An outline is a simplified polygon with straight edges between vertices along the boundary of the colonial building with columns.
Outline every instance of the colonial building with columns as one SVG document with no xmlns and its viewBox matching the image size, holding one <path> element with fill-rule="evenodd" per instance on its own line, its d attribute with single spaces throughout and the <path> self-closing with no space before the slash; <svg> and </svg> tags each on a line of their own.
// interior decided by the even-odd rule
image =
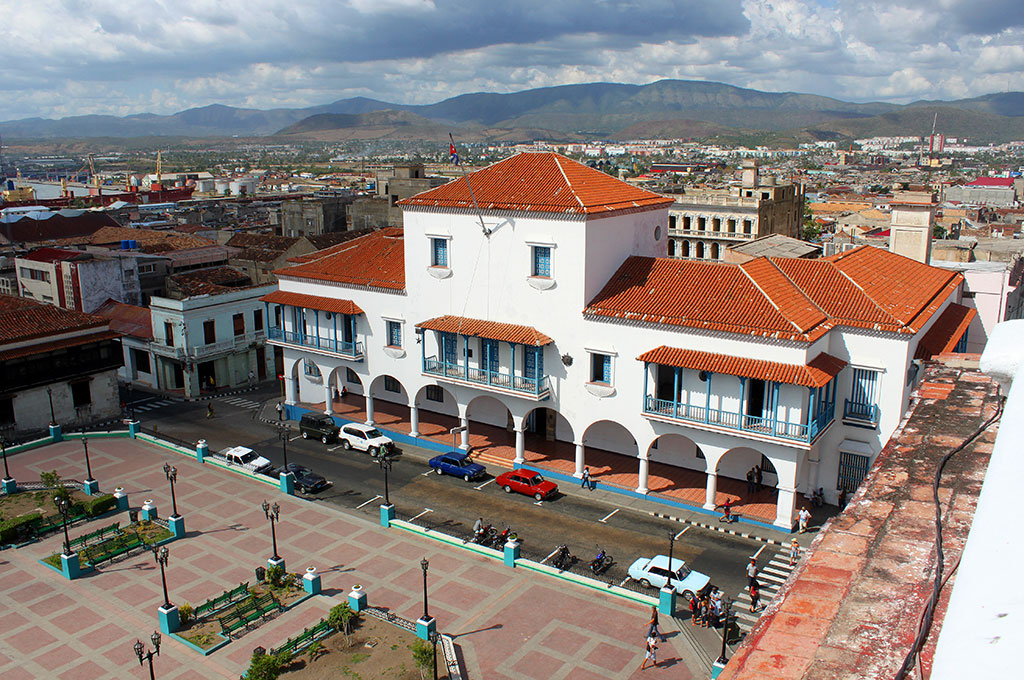
<svg viewBox="0 0 1024 680">
<path fill-rule="evenodd" d="M 487 432 L 496 451 L 507 434 L 508 466 L 539 468 L 552 477 L 578 478 L 586 465 L 607 488 L 712 511 L 728 497 L 751 509 L 744 517 L 758 522 L 757 505 L 768 504 L 759 521 L 790 529 L 801 497 L 822 486 L 828 501 L 854 489 L 899 422 L 914 386 L 917 358 L 952 348 L 966 327 L 958 300 L 963 276 L 869 246 L 821 260 L 759 258 L 739 265 L 664 258 L 671 199 L 636 188 L 556 154 L 525 152 L 403 201 L 404 228 L 388 228 L 300 258 L 276 273 L 280 289 L 266 296 L 269 342 L 282 348 L 289 414 L 312 410 L 374 422 L 401 441 L 442 448 L 448 426 L 462 426 L 460 446 L 469 449 L 474 433 Z M 766 488 L 747 499 L 745 474 L 758 465 Z"/>
</svg>

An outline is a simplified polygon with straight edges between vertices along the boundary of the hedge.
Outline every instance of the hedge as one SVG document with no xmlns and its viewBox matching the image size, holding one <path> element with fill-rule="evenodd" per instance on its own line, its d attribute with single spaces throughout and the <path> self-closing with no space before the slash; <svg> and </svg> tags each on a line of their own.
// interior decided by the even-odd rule
<svg viewBox="0 0 1024 680">
<path fill-rule="evenodd" d="M 86 514 L 92 517 L 104 514 L 112 509 L 116 506 L 116 498 L 111 494 L 105 494 L 88 500 L 83 504 Z"/>
<path fill-rule="evenodd" d="M 21 526 L 42 518 L 41 513 L 31 513 L 23 515 L 7 520 L 0 521 L 0 543 L 5 544 L 9 544 L 18 538 L 18 530 Z"/>
</svg>

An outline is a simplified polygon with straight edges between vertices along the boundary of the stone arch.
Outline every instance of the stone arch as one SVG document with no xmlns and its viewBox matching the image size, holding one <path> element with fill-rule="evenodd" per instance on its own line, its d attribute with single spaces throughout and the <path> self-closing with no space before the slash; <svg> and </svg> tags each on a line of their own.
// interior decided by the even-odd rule
<svg viewBox="0 0 1024 680">
<path fill-rule="evenodd" d="M 523 424 L 528 438 L 535 437 L 548 441 L 555 441 L 576 442 L 575 431 L 568 419 L 557 410 L 541 405 L 531 409 L 524 415 Z"/>
<path fill-rule="evenodd" d="M 711 256 L 710 256 L 712 260 L 720 260 L 720 245 L 717 243 L 713 243 L 711 246 Z"/>
<path fill-rule="evenodd" d="M 438 384 L 427 384 L 419 388 L 416 392 L 413 403 L 421 410 L 446 416 L 460 417 L 462 411 L 454 393 L 444 385 Z M 427 396 L 441 396 L 441 401 L 431 398 Z"/>
<path fill-rule="evenodd" d="M 721 476 L 745 481 L 746 472 L 755 466 L 761 466 L 763 455 L 761 451 L 750 447 L 741 446 L 729 449 L 717 460 L 714 471 Z M 766 478 L 762 482 L 767 486 L 774 486 L 775 478 L 770 484 Z"/>
<path fill-rule="evenodd" d="M 702 451 L 695 441 L 684 435 L 677 433 L 666 433 L 656 436 L 647 449 L 647 456 L 650 460 L 681 468 L 702 472 L 707 471 L 707 462 Z"/>
<path fill-rule="evenodd" d="M 353 370 L 349 371 L 350 367 L 345 364 L 333 367 L 325 379 L 330 386 L 335 387 L 341 392 L 341 387 L 344 386 L 344 392 L 348 394 L 359 395 L 364 395 L 365 391 L 363 381 L 363 377 Z"/>
<path fill-rule="evenodd" d="M 701 260 L 705 258 L 705 245 L 703 241 L 698 241 L 696 245 L 696 251 L 695 255 L 696 259 L 701 259 Z"/>
<path fill-rule="evenodd" d="M 466 405 L 466 418 L 471 422 L 495 427 L 509 431 L 514 430 L 514 416 L 511 408 L 494 395 L 482 394 L 473 397 Z"/>
<path fill-rule="evenodd" d="M 410 403 L 409 394 L 404 385 L 396 377 L 386 374 L 375 376 L 370 384 L 369 393 L 373 398 L 394 403 L 407 405 Z M 390 388 L 397 388 L 397 390 Z"/>
<path fill-rule="evenodd" d="M 681 257 L 685 258 L 689 258 L 691 251 L 691 246 L 690 241 L 684 240 L 682 243 Z"/>
</svg>

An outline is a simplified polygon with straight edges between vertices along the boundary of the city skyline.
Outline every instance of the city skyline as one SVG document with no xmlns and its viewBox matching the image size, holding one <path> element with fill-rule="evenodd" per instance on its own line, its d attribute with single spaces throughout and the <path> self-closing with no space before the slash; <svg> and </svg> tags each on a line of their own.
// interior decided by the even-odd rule
<svg viewBox="0 0 1024 680">
<path fill-rule="evenodd" d="M 0 1 L 7 20 L 0 33 L 9 49 L 1 83 L 0 120 L 97 114 L 171 113 L 215 103 L 258 109 L 311 106 L 358 95 L 408 105 L 429 103 L 467 92 L 511 92 L 538 87 L 601 81 L 643 84 L 666 78 L 715 81 L 758 90 L 808 92 L 850 101 L 907 102 L 922 99 L 953 99 L 1024 88 L 1024 20 L 1011 0 L 988 0 L 972 3 L 950 0 L 849 1 L 723 0 L 714 3 L 661 0 L 636 3 L 520 2 L 514 6 L 414 0 L 328 2 L 304 0 L 284 6 L 274 2 L 181 3 L 134 6 L 100 0 L 87 5 L 49 0 L 31 4 Z"/>
</svg>

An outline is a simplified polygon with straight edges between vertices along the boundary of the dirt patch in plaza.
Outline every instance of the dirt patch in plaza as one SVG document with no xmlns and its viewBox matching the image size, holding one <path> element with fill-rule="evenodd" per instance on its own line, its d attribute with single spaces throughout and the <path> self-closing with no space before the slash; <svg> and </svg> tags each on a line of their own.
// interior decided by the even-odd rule
<svg viewBox="0 0 1024 680">
<path fill-rule="evenodd" d="M 0 518 L 9 519 L 33 513 L 38 513 L 45 517 L 58 514 L 53 500 L 54 492 L 47 490 L 39 490 L 37 491 L 22 491 L 9 495 L 0 496 Z M 79 505 L 83 504 L 92 498 L 81 491 L 74 490 L 69 493 L 73 505 Z"/>
<path fill-rule="evenodd" d="M 334 680 L 338 678 L 402 680 L 417 680 L 432 677 L 432 669 L 428 667 L 423 675 L 417 669 L 412 650 L 418 639 L 412 632 L 372 617 L 363 615 L 354 620 L 353 631 L 347 640 L 343 633 L 335 633 L 321 642 L 326 652 L 311 660 L 308 650 L 295 658 L 284 669 L 281 678 L 288 680 Z M 439 678 L 449 678 L 444 669 L 443 655 L 438 649 Z"/>
</svg>

